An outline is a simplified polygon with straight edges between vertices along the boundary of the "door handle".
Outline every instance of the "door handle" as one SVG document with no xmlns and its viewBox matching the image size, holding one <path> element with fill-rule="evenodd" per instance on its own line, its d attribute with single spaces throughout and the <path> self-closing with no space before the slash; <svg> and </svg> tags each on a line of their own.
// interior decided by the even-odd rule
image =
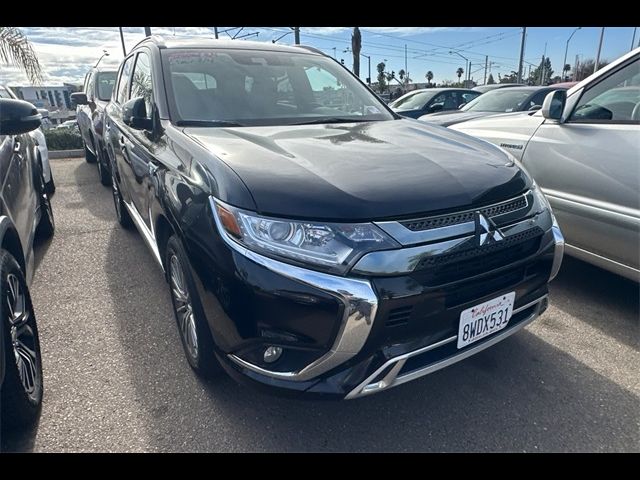
<svg viewBox="0 0 640 480">
<path fill-rule="evenodd" d="M 119 143 L 122 148 L 126 147 L 125 146 L 125 141 L 124 136 L 121 136 L 119 140 Z"/>
<path fill-rule="evenodd" d="M 15 141 L 14 146 L 13 152 L 15 153 L 19 153 L 21 148 L 21 143 L 19 141 Z"/>
<path fill-rule="evenodd" d="M 149 162 L 148 165 L 149 174 L 152 175 L 154 175 L 159 168 L 158 166 L 151 162 Z"/>
</svg>

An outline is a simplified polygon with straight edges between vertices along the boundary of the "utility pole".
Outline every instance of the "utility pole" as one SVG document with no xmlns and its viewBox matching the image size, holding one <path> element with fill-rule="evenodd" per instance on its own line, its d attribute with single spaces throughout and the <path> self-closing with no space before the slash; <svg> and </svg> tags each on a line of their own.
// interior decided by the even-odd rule
<svg viewBox="0 0 640 480">
<path fill-rule="evenodd" d="M 149 27 L 144 27 L 145 37 L 147 37 L 151 36 L 151 28 Z"/>
<path fill-rule="evenodd" d="M 294 33 L 294 40 L 296 45 L 299 45 L 300 43 L 300 27 L 293 27 Z"/>
<path fill-rule="evenodd" d="M 488 54 L 485 58 L 485 62 L 484 79 L 484 83 L 482 84 L 486 85 L 487 79 L 488 60 Z"/>
<path fill-rule="evenodd" d="M 121 41 L 123 53 L 123 56 L 126 56 L 126 51 L 125 44 L 122 27 L 119 27 L 119 29 Z"/>
<path fill-rule="evenodd" d="M 579 57 L 579 54 L 576 54 L 575 60 L 574 71 L 574 76 L 573 81 L 579 81 L 578 76 Z"/>
<path fill-rule="evenodd" d="M 407 44 L 405 44 L 405 74 L 407 74 L 408 67 L 407 66 Z"/>
<path fill-rule="evenodd" d="M 522 79 L 522 70 L 524 54 L 525 43 L 526 33 L 526 27 L 523 27 L 522 38 L 521 43 L 520 56 L 518 66 L 517 82 L 515 83 L 521 83 Z"/>
<path fill-rule="evenodd" d="M 605 28 L 606 27 L 602 27 L 600 37 L 598 49 L 594 66 L 594 73 L 598 70 L 601 52 L 602 47 Z"/>
<path fill-rule="evenodd" d="M 542 68 L 540 82 L 540 86 L 544 85 L 544 83 L 546 76 L 546 56 L 547 42 L 545 42 L 545 47 L 544 52 L 542 58 Z"/>
<path fill-rule="evenodd" d="M 219 39 L 218 31 L 218 27 L 214 27 L 214 33 L 215 39 Z"/>
<path fill-rule="evenodd" d="M 467 77 L 467 80 L 470 81 L 471 79 L 471 61 L 469 61 Z"/>
<path fill-rule="evenodd" d="M 532 65 L 530 64 L 529 63 L 528 72 L 528 77 L 526 78 L 530 79 L 531 77 L 531 69 Z"/>
<path fill-rule="evenodd" d="M 334 59 L 336 59 L 336 53 L 337 47 L 332 47 L 332 48 L 334 52 Z"/>
<path fill-rule="evenodd" d="M 635 39 L 637 28 L 638 27 L 634 27 L 632 40 L 631 44 L 630 51 L 633 50 L 634 46 Z"/>
</svg>

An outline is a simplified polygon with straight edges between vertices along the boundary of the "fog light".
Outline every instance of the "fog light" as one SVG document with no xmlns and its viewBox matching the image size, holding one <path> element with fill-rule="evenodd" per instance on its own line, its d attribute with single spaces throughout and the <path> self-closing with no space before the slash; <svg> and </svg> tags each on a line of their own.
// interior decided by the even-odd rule
<svg viewBox="0 0 640 480">
<path fill-rule="evenodd" d="M 272 363 L 278 360 L 282 354 L 283 350 L 281 347 L 275 346 L 270 346 L 266 348 L 264 353 L 263 358 L 266 363 Z"/>
</svg>

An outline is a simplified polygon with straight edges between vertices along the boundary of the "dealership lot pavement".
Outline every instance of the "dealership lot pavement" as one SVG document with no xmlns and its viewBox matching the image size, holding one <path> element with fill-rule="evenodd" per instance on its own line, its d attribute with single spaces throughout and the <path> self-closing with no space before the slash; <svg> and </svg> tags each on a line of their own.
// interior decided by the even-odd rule
<svg viewBox="0 0 640 480">
<path fill-rule="evenodd" d="M 385 393 L 347 402 L 292 400 L 266 395 L 238 385 L 225 376 L 214 382 L 200 381 L 185 361 L 162 274 L 137 232 L 121 230 L 115 219 L 110 190 L 99 185 L 96 167 L 79 158 L 51 161 L 58 191 L 52 200 L 58 229 L 52 241 L 37 248 L 37 268 L 32 292 L 42 343 L 45 391 L 42 419 L 36 432 L 3 437 L 2 451 L 86 452 L 101 451 L 497 451 L 640 451 L 639 294 L 637 285 L 573 259 L 566 259 L 559 277 L 551 285 L 551 306 L 544 316 L 523 331 L 470 359 Z"/>
</svg>

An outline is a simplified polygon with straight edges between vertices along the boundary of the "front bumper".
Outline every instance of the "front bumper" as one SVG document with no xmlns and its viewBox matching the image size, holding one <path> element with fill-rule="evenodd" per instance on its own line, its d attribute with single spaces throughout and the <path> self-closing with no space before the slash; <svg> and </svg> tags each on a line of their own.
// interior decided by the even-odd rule
<svg viewBox="0 0 640 480">
<path fill-rule="evenodd" d="M 487 348 L 518 331 L 542 313 L 547 307 L 547 283 L 557 274 L 562 258 L 564 240 L 560 231 L 549 216 L 537 222 L 547 226 L 536 247 L 499 268 L 481 266 L 454 281 L 434 283 L 432 272 L 441 267 L 383 277 L 375 276 L 339 277 L 294 266 L 250 251 L 234 242 L 218 237 L 217 252 L 198 254 L 203 261 L 193 266 L 197 286 L 216 345 L 216 355 L 227 372 L 239 381 L 283 393 L 326 396 L 351 399 L 381 391 L 438 370 Z M 460 314 L 463 310 L 508 292 L 515 292 L 514 313 L 507 328 L 459 350 L 456 345 Z M 262 354 L 268 346 L 281 346 L 285 353 L 273 365 L 262 362 Z"/>
</svg>

